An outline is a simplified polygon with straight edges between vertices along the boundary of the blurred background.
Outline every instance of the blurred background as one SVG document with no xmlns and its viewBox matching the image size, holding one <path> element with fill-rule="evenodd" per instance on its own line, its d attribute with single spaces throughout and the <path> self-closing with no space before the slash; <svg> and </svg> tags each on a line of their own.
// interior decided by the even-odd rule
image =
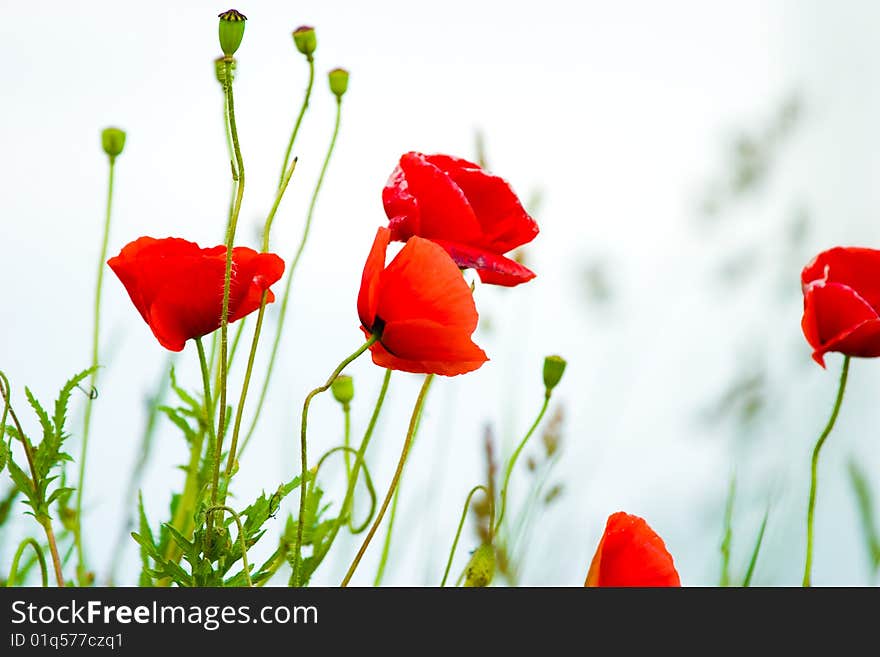
<svg viewBox="0 0 880 657">
<path fill-rule="evenodd" d="M 380 191 L 402 152 L 413 150 L 484 159 L 531 208 L 542 232 L 521 254 L 538 278 L 516 289 L 476 288 L 481 324 L 475 337 L 492 359 L 475 374 L 435 381 L 403 482 L 384 584 L 438 585 L 467 491 L 485 479 L 487 435 L 497 460 L 506 457 L 531 424 L 542 403 L 541 365 L 546 354 L 559 353 L 569 361 L 545 422 L 513 474 L 510 511 L 524 526 L 506 584 L 580 586 L 609 514 L 621 509 L 644 517 L 665 540 L 686 586 L 719 583 L 725 510 L 731 479 L 736 478 L 730 549 L 734 584 L 743 576 L 765 512 L 770 511 L 753 585 L 799 585 L 802 572 L 810 451 L 832 408 L 842 358 L 832 354 L 825 372 L 813 362 L 800 330 L 800 270 L 817 252 L 834 245 L 878 246 L 880 71 L 880 6 L 867 0 L 776 2 L 485 2 L 243 2 L 235 5 L 250 19 L 237 57 L 236 112 L 248 179 L 237 242 L 256 246 L 307 79 L 307 68 L 289 33 L 303 23 L 317 30 L 316 89 L 295 150 L 300 162 L 274 224 L 272 249 L 289 261 L 298 244 L 310 196 L 332 131 L 334 104 L 325 72 L 340 65 L 352 72 L 338 144 L 319 200 L 310 241 L 295 277 L 286 331 L 260 430 L 242 460 L 232 504 L 241 506 L 299 473 L 298 428 L 303 397 L 361 342 L 355 303 L 363 263 L 377 227 L 385 223 Z M 118 161 L 110 254 L 140 235 L 185 237 L 206 246 L 222 243 L 230 186 L 219 85 L 214 76 L 218 3 L 3 2 L 0 47 L 4 69 L 0 122 L 4 289 L 0 367 L 11 379 L 17 408 L 32 430 L 22 388 L 50 401 L 68 376 L 90 364 L 93 294 L 108 174 L 99 132 L 110 124 L 127 130 L 127 146 Z M 149 397 L 167 374 L 170 361 L 109 271 L 103 296 L 102 369 L 93 414 L 84 504 L 86 548 L 101 584 L 117 559 L 116 583 L 136 584 L 139 561 L 134 541 L 116 542 L 134 506 L 125 489 L 138 459 Z M 880 363 L 855 359 L 839 422 L 822 455 L 817 509 L 814 584 L 875 585 L 879 554 L 869 499 L 880 494 L 880 448 L 877 432 Z M 149 519 L 165 521 L 170 494 L 181 487 L 187 446 L 170 421 L 160 419 L 141 483 Z M 397 373 L 368 458 L 378 489 L 384 493 L 393 471 L 421 377 Z M 373 407 L 383 373 L 363 358 L 354 364 L 353 436 L 358 440 Z M 311 455 L 341 442 L 342 413 L 328 394 L 311 406 Z M 361 541 L 340 539 L 313 582 L 336 585 Z M 0 529 L 0 564 L 5 573 L 16 543 L 37 526 L 23 515 Z M 176 359 L 178 380 L 192 391 L 200 387 L 195 349 L 190 344 Z M 385 532 L 381 529 L 352 583 L 372 583 Z M 479 541 L 470 517 L 452 571 L 456 576 Z M 329 498 L 340 503 L 344 475 L 339 462 L 322 470 Z M 75 397 L 70 453 L 77 454 L 85 395 Z M 272 552 L 286 515 L 282 512 L 254 554 Z"/>
</svg>

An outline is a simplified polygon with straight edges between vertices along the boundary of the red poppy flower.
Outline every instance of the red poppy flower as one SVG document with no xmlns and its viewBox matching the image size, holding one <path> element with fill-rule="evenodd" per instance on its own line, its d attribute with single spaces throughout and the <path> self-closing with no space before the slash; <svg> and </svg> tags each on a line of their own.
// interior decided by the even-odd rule
<svg viewBox="0 0 880 657">
<path fill-rule="evenodd" d="M 433 373 L 451 376 L 478 369 L 487 359 L 485 352 L 472 342 L 470 337 L 477 325 L 478 317 L 471 290 L 455 263 L 443 249 L 429 240 L 413 236 L 386 267 L 385 259 L 391 233 L 388 228 L 379 228 L 364 268 L 358 300 L 358 313 L 364 332 L 368 335 L 379 335 L 380 341 L 371 346 L 373 362 L 381 367 L 417 373 Z"/>
<path fill-rule="evenodd" d="M 824 367 L 824 355 L 828 352 L 839 352 L 849 356 L 866 357 L 880 357 L 880 251 L 866 248 L 848 247 L 836 247 L 819 254 L 802 272 L 802 285 L 804 297 L 803 332 L 813 351 L 813 359 Z"/>
<path fill-rule="evenodd" d="M 537 224 L 526 212 L 507 182 L 486 172 L 476 164 L 446 155 L 425 155 L 414 151 L 403 155 L 383 190 L 383 201 L 392 234 L 391 240 L 405 241 L 414 235 L 429 239 L 441 245 L 461 268 L 476 268 L 483 282 L 505 286 L 514 286 L 535 278 L 534 272 L 502 254 L 532 240 L 539 232 Z"/>
<path fill-rule="evenodd" d="M 584 586 L 597 587 L 669 587 L 680 586 L 680 580 L 671 556 L 667 550 L 663 541 L 642 518 L 622 512 L 616 512 L 608 518 L 605 530 L 594 556 Z"/>
<path fill-rule="evenodd" d="M 126 288 L 132 301 L 162 346 L 173 351 L 182 351 L 186 340 L 208 334 L 220 327 L 221 321 L 226 254 L 225 245 L 202 249 L 195 243 L 177 238 L 156 239 L 151 237 L 142 237 L 124 246 L 118 256 L 108 259 L 108 264 Z M 229 322 L 234 322 L 259 308 L 263 291 L 269 290 L 267 303 L 275 300 L 269 287 L 281 278 L 285 262 L 275 254 L 258 252 L 246 247 L 233 247 L 229 303 Z"/>
</svg>

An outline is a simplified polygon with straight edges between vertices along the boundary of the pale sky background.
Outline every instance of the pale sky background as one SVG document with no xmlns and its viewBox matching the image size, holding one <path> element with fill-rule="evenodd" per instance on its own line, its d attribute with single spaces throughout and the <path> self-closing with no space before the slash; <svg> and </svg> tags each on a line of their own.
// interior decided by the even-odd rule
<svg viewBox="0 0 880 657">
<path fill-rule="evenodd" d="M 289 34 L 301 23 L 317 27 L 316 90 L 296 148 L 300 164 L 276 220 L 271 249 L 290 260 L 332 127 L 333 103 L 324 75 L 337 65 L 352 71 L 339 142 L 319 202 L 309 246 L 299 268 L 269 406 L 234 486 L 238 507 L 298 473 L 297 430 L 302 399 L 361 343 L 355 304 L 362 266 L 377 227 L 385 222 L 380 190 L 402 152 L 414 150 L 474 157 L 474 134 L 484 131 L 492 170 L 508 180 L 524 200 L 541 189 L 540 234 L 527 251 L 537 279 L 517 289 L 477 289 L 483 323 L 475 337 L 493 359 L 475 374 L 435 382 L 405 478 L 386 584 L 438 585 L 466 492 L 483 478 L 483 427 L 490 422 L 509 449 L 528 427 L 541 403 L 543 356 L 559 352 L 570 362 L 552 406 L 565 405 L 564 452 L 553 477 L 565 494 L 537 520 L 522 584 L 581 585 L 608 514 L 620 509 L 643 516 L 667 542 L 686 586 L 717 583 L 724 500 L 732 470 L 739 478 L 733 551 L 734 574 L 742 574 L 765 506 L 772 510 L 755 584 L 797 585 L 802 571 L 809 454 L 833 402 L 841 359 L 830 356 L 827 372 L 812 364 L 800 331 L 800 268 L 818 251 L 837 244 L 878 245 L 879 8 L 871 2 L 493 2 L 453 0 L 441 3 L 383 2 L 242 2 L 235 6 L 249 18 L 238 60 L 235 106 L 248 180 L 237 243 L 252 244 L 271 202 L 285 148 L 305 85 L 307 69 Z M 100 129 L 113 124 L 128 131 L 125 151 L 118 160 L 110 255 L 140 235 L 179 236 L 207 245 L 221 243 L 229 190 L 220 88 L 213 75 L 218 13 L 230 7 L 212 2 L 3 2 L 0 47 L 4 71 L 0 123 L 4 290 L 0 366 L 12 381 L 17 409 L 31 427 L 22 386 L 46 400 L 90 359 L 91 307 L 106 189 L 106 158 L 100 147 Z M 86 539 L 91 563 L 102 577 L 125 512 L 122 497 L 143 425 L 143 400 L 167 359 L 110 271 L 105 278 L 102 345 L 109 364 L 100 374 L 86 479 Z M 855 455 L 880 495 L 877 398 L 880 362 L 854 361 L 848 398 L 821 462 L 814 582 L 851 586 L 869 583 L 867 561 L 844 464 Z M 773 154 L 771 175 L 711 228 L 700 222 L 699 205 L 707 184 L 727 176 L 729 146 L 736 133 L 760 131 L 793 94 L 802 101 L 802 116 L 790 137 Z M 768 409 L 742 434 L 732 422 L 709 424 L 700 419 L 746 362 L 768 371 Z M 377 487 L 384 493 L 395 464 L 420 378 L 399 373 L 369 455 Z M 164 421 L 143 486 L 154 528 L 183 479 L 184 440 Z M 329 394 L 313 403 L 310 460 L 340 440 L 342 416 Z M 734 292 L 717 285 L 716 271 L 731 253 L 755 243 L 762 270 Z M 383 374 L 364 358 L 350 368 L 357 384 L 352 424 L 360 435 Z M 603 262 L 613 295 L 607 304 L 588 304 L 581 281 L 584 264 Z M 358 543 L 340 540 L 314 582 L 337 584 Z M 793 212 L 806 212 L 812 226 L 796 252 L 783 250 L 781 232 Z M 199 390 L 195 348 L 190 344 L 178 359 L 180 381 Z M 354 581 L 372 583 L 384 531 L 379 532 Z M 120 583 L 135 583 L 138 561 L 131 541 Z M 477 542 L 469 526 L 459 547 L 456 574 Z M 522 465 L 512 479 L 514 504 L 526 489 L 528 474 Z M 327 470 L 329 494 L 340 501 L 339 463 Z M 282 513 L 254 555 L 271 553 Z M 16 541 L 35 525 L 24 518 L 9 529 Z M 6 569 L 14 543 L 3 536 L 0 561 Z M 74 427 L 79 432 L 83 399 L 77 398 Z"/>
</svg>

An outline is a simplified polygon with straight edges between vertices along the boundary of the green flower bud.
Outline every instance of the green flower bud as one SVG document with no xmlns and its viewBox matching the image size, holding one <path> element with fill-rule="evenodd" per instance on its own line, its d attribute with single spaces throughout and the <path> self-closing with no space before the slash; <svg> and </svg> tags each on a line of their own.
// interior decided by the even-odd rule
<svg viewBox="0 0 880 657">
<path fill-rule="evenodd" d="M 221 48 L 225 56 L 230 57 L 237 51 L 240 45 L 244 34 L 246 17 L 235 9 L 231 9 L 219 14 L 219 39 Z"/>
<path fill-rule="evenodd" d="M 495 569 L 495 552 L 492 545 L 484 543 L 478 548 L 474 552 L 466 568 L 465 587 L 485 587 L 489 585 L 494 577 Z"/>
<path fill-rule="evenodd" d="M 233 58 L 228 59 L 224 56 L 214 59 L 215 67 L 215 74 L 218 81 L 223 87 L 226 75 L 226 63 L 230 61 L 230 81 L 234 78 L 234 74 L 237 61 Z"/>
<path fill-rule="evenodd" d="M 330 88 L 333 94 L 340 100 L 347 90 L 349 78 L 349 73 L 347 70 L 340 68 L 336 68 L 331 70 L 328 75 Z"/>
<path fill-rule="evenodd" d="M 125 143 L 126 133 L 118 128 L 108 127 L 102 131 L 101 138 L 103 150 L 112 159 L 119 155 L 123 150 Z"/>
<path fill-rule="evenodd" d="M 310 59 L 315 51 L 317 43 L 315 31 L 313 27 L 307 26 L 299 26 L 292 34 L 296 48 L 301 53 Z"/>
<path fill-rule="evenodd" d="M 353 398 L 354 394 L 353 380 L 351 376 L 345 375 L 340 375 L 331 383 L 331 390 L 335 399 L 344 406 L 348 405 Z"/>
<path fill-rule="evenodd" d="M 563 358 L 557 355 L 552 355 L 545 358 L 543 369 L 543 378 L 548 396 L 553 389 L 560 382 L 567 364 Z"/>
</svg>

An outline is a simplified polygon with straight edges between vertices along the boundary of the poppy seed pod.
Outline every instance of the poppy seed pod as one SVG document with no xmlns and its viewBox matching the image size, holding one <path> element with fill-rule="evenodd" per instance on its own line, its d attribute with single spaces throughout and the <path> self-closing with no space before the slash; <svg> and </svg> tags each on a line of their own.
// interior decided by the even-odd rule
<svg viewBox="0 0 880 657">
<path fill-rule="evenodd" d="M 119 155 L 123 151 L 126 137 L 126 133 L 122 130 L 112 127 L 108 127 L 103 130 L 101 135 L 102 147 L 106 154 L 112 159 Z"/>
<path fill-rule="evenodd" d="M 311 58 L 316 49 L 316 34 L 314 28 L 309 26 L 299 26 L 292 34 L 295 45 L 298 51 L 303 54 L 308 58 Z"/>
<path fill-rule="evenodd" d="M 349 78 L 349 73 L 347 70 L 340 68 L 335 68 L 329 72 L 328 77 L 330 89 L 339 101 L 347 90 Z"/>
<path fill-rule="evenodd" d="M 333 381 L 331 385 L 331 389 L 334 399 L 344 406 L 347 406 L 353 398 L 354 394 L 353 380 L 351 376 L 345 375 L 338 375 Z"/>
<path fill-rule="evenodd" d="M 219 20 L 218 35 L 221 48 L 225 56 L 230 57 L 235 54 L 239 47 L 243 38 L 245 27 L 246 16 L 234 9 L 231 9 L 219 14 Z"/>
<path fill-rule="evenodd" d="M 543 379 L 547 394 L 551 392 L 561 380 L 567 363 L 563 358 L 557 355 L 546 356 L 543 367 Z"/>
<path fill-rule="evenodd" d="M 495 552 L 492 545 L 484 543 L 478 548 L 474 552 L 466 568 L 465 582 L 464 587 L 485 587 L 489 585 L 494 577 L 495 569 Z"/>
</svg>

